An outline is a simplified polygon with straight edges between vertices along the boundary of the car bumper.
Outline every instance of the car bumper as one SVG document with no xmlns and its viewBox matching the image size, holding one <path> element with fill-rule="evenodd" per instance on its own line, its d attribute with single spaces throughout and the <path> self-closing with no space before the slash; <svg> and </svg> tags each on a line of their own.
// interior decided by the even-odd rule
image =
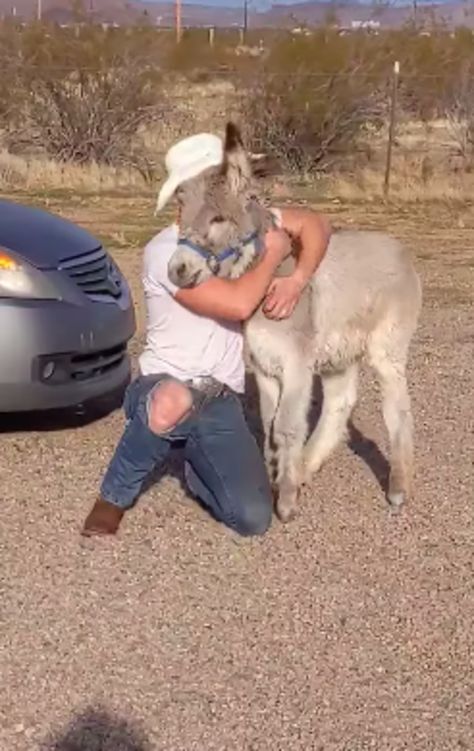
<svg viewBox="0 0 474 751">
<path fill-rule="evenodd" d="M 80 306 L 63 302 L 30 301 L 20 302 L 0 301 L 0 412 L 35 411 L 76 407 L 123 390 L 130 380 L 130 362 L 126 345 L 135 332 L 135 318 L 132 304 L 96 303 Z"/>
</svg>

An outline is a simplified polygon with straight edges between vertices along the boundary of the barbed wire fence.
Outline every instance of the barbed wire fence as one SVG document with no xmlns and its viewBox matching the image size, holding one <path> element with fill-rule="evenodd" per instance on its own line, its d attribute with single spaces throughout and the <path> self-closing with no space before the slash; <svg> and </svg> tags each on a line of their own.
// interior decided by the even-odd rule
<svg viewBox="0 0 474 751">
<path fill-rule="evenodd" d="M 146 180 L 152 180 L 159 154 L 149 161 L 132 147 L 133 138 L 141 127 L 158 125 L 162 135 L 166 130 L 171 138 L 174 134 L 172 124 L 175 120 L 182 134 L 206 123 L 221 130 L 226 119 L 242 117 L 240 94 L 255 86 L 256 80 L 250 73 L 223 69 L 201 71 L 188 81 L 182 75 L 179 86 L 172 86 L 170 72 L 153 65 L 141 67 L 140 72 L 155 73 L 162 77 L 156 102 L 151 95 L 145 100 L 130 95 L 130 87 L 133 83 L 133 71 L 129 71 L 121 99 L 116 97 L 112 104 L 101 97 L 100 80 L 112 80 L 118 71 L 98 65 L 81 66 L 35 63 L 22 63 L 21 75 L 31 82 L 31 97 L 37 97 L 36 106 L 43 105 L 41 124 L 35 137 L 22 138 L 32 122 L 16 122 L 16 146 L 34 152 L 47 145 L 43 139 L 50 139 L 51 148 L 60 160 L 86 161 L 100 156 L 105 162 L 113 152 L 118 163 L 128 163 L 140 171 Z M 386 137 L 383 176 L 383 189 L 385 196 L 389 197 L 400 116 L 400 88 L 411 81 L 420 87 L 425 83 L 444 83 L 440 74 L 416 74 L 403 71 L 395 60 L 391 71 L 377 72 L 360 70 L 328 72 L 310 72 L 299 75 L 277 72 L 265 75 L 274 82 L 277 92 L 278 82 L 297 89 L 304 79 L 306 92 L 313 93 L 315 99 L 339 83 L 373 82 L 381 96 Z M 468 131 L 474 121 L 474 105 L 468 113 L 468 106 L 458 104 L 451 109 L 451 135 L 459 134 L 449 146 L 454 154 L 472 145 Z M 0 78 L 10 85 L 18 71 L 18 64 L 0 64 Z M 293 118 L 310 116 L 313 103 L 310 99 L 293 114 Z M 413 144 L 413 153 L 427 152 L 420 137 Z M 274 147 L 283 151 L 284 140 L 275 138 Z M 54 82 L 57 78 L 66 88 L 55 92 Z M 62 128 L 62 146 L 58 145 L 56 129 Z M 303 151 L 311 147 L 310 143 L 301 143 L 297 146 Z M 163 134 L 163 151 L 169 145 Z M 46 80 L 47 85 L 42 91 L 38 90 Z M 216 96 L 216 87 L 223 90 Z"/>
</svg>

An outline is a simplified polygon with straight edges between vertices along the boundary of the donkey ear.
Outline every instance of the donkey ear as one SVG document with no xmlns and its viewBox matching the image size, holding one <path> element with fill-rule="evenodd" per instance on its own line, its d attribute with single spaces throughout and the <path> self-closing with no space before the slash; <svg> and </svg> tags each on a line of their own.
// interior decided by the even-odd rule
<svg viewBox="0 0 474 751">
<path fill-rule="evenodd" d="M 243 142 L 240 130 L 231 120 L 226 125 L 225 138 L 225 142 L 224 149 L 226 154 L 235 150 L 239 148 L 243 148 Z"/>
<path fill-rule="evenodd" d="M 224 146 L 224 158 L 223 169 L 232 192 L 237 195 L 247 190 L 252 179 L 252 169 L 250 161 L 244 149 L 240 132 L 235 123 L 229 122 L 226 127 Z"/>
</svg>

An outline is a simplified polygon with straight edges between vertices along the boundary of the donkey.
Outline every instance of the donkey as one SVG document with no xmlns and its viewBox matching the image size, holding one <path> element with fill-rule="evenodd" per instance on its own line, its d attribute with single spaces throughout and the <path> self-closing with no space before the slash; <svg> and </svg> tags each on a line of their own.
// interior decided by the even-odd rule
<svg viewBox="0 0 474 751">
<path fill-rule="evenodd" d="M 363 359 L 374 368 L 382 390 L 384 419 L 389 435 L 391 460 L 387 496 L 392 508 L 398 509 L 409 496 L 413 464 L 413 424 L 406 375 L 406 367 L 409 345 L 416 328 L 421 307 L 421 285 L 408 251 L 395 239 L 384 233 L 372 231 L 335 231 L 332 236 L 325 256 L 290 318 L 280 321 L 267 319 L 260 306 L 244 326 L 246 346 L 257 382 L 265 441 L 265 458 L 276 496 L 276 511 L 281 521 L 288 521 L 295 512 L 299 487 L 319 469 L 345 435 L 347 423 L 356 403 L 359 362 Z M 238 128 L 229 122 L 226 131 L 223 166 L 209 169 L 180 188 L 182 207 L 178 247 L 168 263 L 169 278 L 179 287 L 193 286 L 215 275 L 228 278 L 237 278 L 257 260 L 266 230 L 275 222 L 274 214 L 258 197 L 250 159 L 244 149 Z M 321 376 L 323 397 L 322 411 L 316 427 L 306 442 L 314 374 Z M 290 253 L 278 269 L 279 277 L 290 274 L 296 262 Z"/>
</svg>

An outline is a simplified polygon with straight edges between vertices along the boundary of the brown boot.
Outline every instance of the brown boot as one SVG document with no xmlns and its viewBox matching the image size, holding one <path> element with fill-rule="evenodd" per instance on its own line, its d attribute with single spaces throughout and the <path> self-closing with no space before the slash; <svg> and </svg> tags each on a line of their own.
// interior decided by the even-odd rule
<svg viewBox="0 0 474 751">
<path fill-rule="evenodd" d="M 87 517 L 83 528 L 81 534 L 88 537 L 106 535 L 112 535 L 116 534 L 125 511 L 113 504 L 106 501 L 99 497 Z"/>
</svg>

